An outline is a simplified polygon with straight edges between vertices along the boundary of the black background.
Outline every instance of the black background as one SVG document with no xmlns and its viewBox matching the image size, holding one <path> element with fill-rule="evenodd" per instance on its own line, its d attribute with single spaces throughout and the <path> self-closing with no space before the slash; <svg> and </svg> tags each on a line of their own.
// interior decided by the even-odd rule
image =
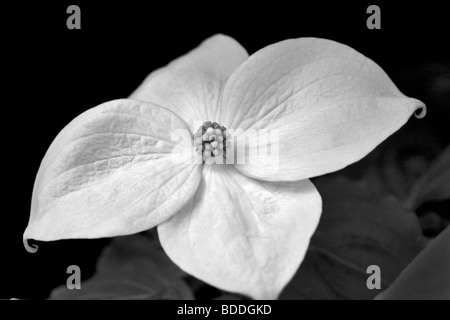
<svg viewBox="0 0 450 320">
<path fill-rule="evenodd" d="M 249 5 L 228 2 L 182 5 L 172 3 L 162 6 L 148 2 L 144 5 L 127 1 L 122 4 L 57 1 L 53 4 L 44 3 L 20 4 L 10 8 L 3 7 L 3 67 L 4 99 L 2 117 L 2 166 L 4 174 L 0 226 L 2 250 L 0 254 L 0 298 L 46 298 L 53 287 L 65 283 L 67 265 L 78 264 L 83 272 L 82 277 L 87 278 L 94 270 L 96 257 L 109 239 L 91 240 L 67 240 L 41 244 L 37 254 L 28 254 L 22 246 L 22 234 L 28 222 L 33 184 L 40 162 L 53 139 L 62 128 L 80 113 L 103 102 L 118 98 L 125 98 L 136 88 L 149 72 L 164 65 L 195 47 L 204 39 L 216 33 L 224 33 L 238 40 L 250 54 L 269 44 L 289 38 L 310 36 L 327 38 L 349 45 L 378 63 L 390 76 L 403 93 L 427 103 L 429 115 L 419 123 L 415 120 L 413 125 L 432 127 L 439 145 L 448 144 L 450 112 L 450 53 L 447 44 L 450 24 L 446 7 L 428 2 L 420 4 L 358 1 L 354 3 L 313 3 L 302 1 L 283 3 L 278 1 L 268 4 L 261 2 Z M 66 7 L 75 3 L 81 7 L 81 30 L 67 30 L 66 25 Z M 378 4 L 381 9 L 381 30 L 368 30 L 366 26 L 367 8 L 371 4 Z"/>
</svg>

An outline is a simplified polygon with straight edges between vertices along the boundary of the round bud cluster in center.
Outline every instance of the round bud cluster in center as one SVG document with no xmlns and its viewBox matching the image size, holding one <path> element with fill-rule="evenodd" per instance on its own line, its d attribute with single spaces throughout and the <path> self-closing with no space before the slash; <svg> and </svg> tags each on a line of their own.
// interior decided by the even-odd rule
<svg viewBox="0 0 450 320">
<path fill-rule="evenodd" d="M 215 157 L 225 156 L 227 146 L 229 146 L 229 142 L 227 138 L 226 128 L 224 126 L 220 126 L 217 122 L 206 121 L 197 131 L 194 135 L 194 145 L 198 154 L 202 156 L 203 163 L 212 164 L 215 162 Z"/>
</svg>

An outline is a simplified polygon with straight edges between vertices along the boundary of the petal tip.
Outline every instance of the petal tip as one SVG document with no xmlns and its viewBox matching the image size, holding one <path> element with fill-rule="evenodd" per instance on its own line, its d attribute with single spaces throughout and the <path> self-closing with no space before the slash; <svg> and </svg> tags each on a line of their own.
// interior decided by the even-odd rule
<svg viewBox="0 0 450 320">
<path fill-rule="evenodd" d="M 208 44 L 212 44 L 210 45 L 216 46 L 219 44 L 224 44 L 228 45 L 232 47 L 234 46 L 238 47 L 242 51 L 245 58 L 248 58 L 248 53 L 246 49 L 234 38 L 233 37 L 226 34 L 220 33 L 216 33 L 218 34 L 214 34 L 207 38 L 202 42 L 203 45 Z"/>
<path fill-rule="evenodd" d="M 221 33 L 218 33 L 214 34 L 205 40 L 214 39 L 229 39 L 236 40 L 231 37 L 225 34 Z"/>
<path fill-rule="evenodd" d="M 427 113 L 427 109 L 425 105 L 426 104 L 421 103 L 420 104 L 414 112 L 414 116 L 418 119 L 421 119 L 425 117 Z"/>
<path fill-rule="evenodd" d="M 28 239 L 26 238 L 24 238 L 23 241 L 24 246 L 26 250 L 30 253 L 36 253 L 38 250 L 38 245 L 34 244 L 30 245 L 29 243 L 28 245 Z"/>
</svg>

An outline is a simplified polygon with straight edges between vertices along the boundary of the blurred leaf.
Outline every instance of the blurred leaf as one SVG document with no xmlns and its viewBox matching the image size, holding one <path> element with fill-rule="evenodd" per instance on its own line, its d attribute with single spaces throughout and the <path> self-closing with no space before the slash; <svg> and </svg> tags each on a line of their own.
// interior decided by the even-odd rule
<svg viewBox="0 0 450 320">
<path fill-rule="evenodd" d="M 131 300 L 147 300 L 162 299 L 166 300 L 177 299 L 194 299 L 189 288 L 181 278 L 184 274 L 178 267 L 171 262 L 160 246 L 158 242 L 152 240 L 147 236 L 139 234 L 137 235 L 115 238 L 102 254 L 97 265 L 97 273 L 90 279 L 81 283 L 81 290 L 70 290 L 65 286 L 57 287 L 51 294 L 50 299 L 59 300 L 63 299 L 76 300 L 98 299 Z"/>
<path fill-rule="evenodd" d="M 198 300 L 210 300 L 225 294 L 227 294 L 226 292 L 219 289 L 200 280 L 199 279 L 187 274 L 185 278 L 186 282 L 191 290 L 194 294 L 195 298 Z"/>
<path fill-rule="evenodd" d="M 427 171 L 414 185 L 408 197 L 407 203 L 411 208 L 415 209 L 425 202 L 432 200 L 436 201 L 450 199 L 450 147 L 447 147 L 444 151 L 433 163 Z"/>
<path fill-rule="evenodd" d="M 376 297 L 376 299 L 393 300 L 450 300 L 450 229 L 448 226 L 439 236 L 429 243 L 428 247 L 421 252 L 402 272 L 392 285 L 382 293 Z"/>
<path fill-rule="evenodd" d="M 416 182 L 427 170 L 442 150 L 442 146 L 437 140 L 433 131 L 429 127 L 413 126 L 405 126 L 398 135 L 394 135 L 383 144 L 379 150 L 376 165 L 374 169 L 382 183 L 382 187 L 386 193 L 393 194 L 402 202 L 406 200 L 413 186 Z"/>
<path fill-rule="evenodd" d="M 400 152 L 393 152 L 388 153 L 383 164 L 381 165 L 380 173 L 384 180 L 387 190 L 394 195 L 400 200 L 405 200 L 411 188 L 422 172 L 423 173 L 427 167 L 426 158 L 422 155 L 417 154 L 401 157 L 399 156 Z"/>
<path fill-rule="evenodd" d="M 449 224 L 449 222 L 444 219 L 437 213 L 433 211 L 426 211 L 419 216 L 420 223 L 422 227 L 424 237 L 434 238 L 435 237 L 446 228 Z"/>
<path fill-rule="evenodd" d="M 366 273 L 368 265 L 378 265 L 381 270 L 381 290 L 385 289 L 397 276 L 406 265 L 420 252 L 425 240 L 422 236 L 417 217 L 411 212 L 405 210 L 395 197 L 376 192 L 369 181 L 353 181 L 343 177 L 328 176 L 318 179 L 315 183 L 323 198 L 324 209 L 318 228 L 312 239 L 311 244 L 304 261 L 293 279 L 281 295 L 280 299 L 371 299 L 381 291 L 369 290 L 366 284 L 367 279 L 371 274 Z"/>
<path fill-rule="evenodd" d="M 224 294 L 218 297 L 214 298 L 214 300 L 244 300 L 244 297 L 236 294 L 228 293 L 226 294 Z"/>
</svg>

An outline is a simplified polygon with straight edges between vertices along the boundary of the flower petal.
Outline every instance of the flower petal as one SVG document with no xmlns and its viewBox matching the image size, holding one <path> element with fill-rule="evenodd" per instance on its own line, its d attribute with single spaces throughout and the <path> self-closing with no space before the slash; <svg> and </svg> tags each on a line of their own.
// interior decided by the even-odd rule
<svg viewBox="0 0 450 320">
<path fill-rule="evenodd" d="M 309 180 L 293 182 L 261 182 L 242 175 L 231 166 L 225 165 L 214 165 L 203 169 L 204 177 L 193 201 L 170 219 L 158 226 L 158 231 L 163 248 L 169 256 L 181 269 L 210 284 L 227 291 L 237 292 L 261 299 L 276 298 L 281 291 L 294 274 L 302 260 L 306 251 L 311 237 L 318 223 L 321 211 L 321 197 Z"/>
<path fill-rule="evenodd" d="M 223 86 L 231 73 L 244 61 L 249 57 L 246 50 L 235 40 L 227 36 L 219 34 L 206 39 L 201 45 L 187 54 L 175 60 L 165 67 L 152 72 L 141 85 L 129 98 L 146 101 L 159 104 L 173 111 L 183 119 L 189 126 L 193 126 L 195 121 L 215 120 L 215 115 L 217 111 L 219 98 L 221 94 Z"/>
<path fill-rule="evenodd" d="M 295 180 L 309 178 L 338 170 L 362 158 L 386 138 L 400 128 L 417 109 L 422 108 L 422 117 L 425 112 L 425 107 L 420 101 L 404 96 L 379 66 L 350 47 L 328 40 L 312 38 L 302 38 L 283 41 L 267 47 L 254 54 L 231 75 L 224 89 L 221 105 L 227 112 L 222 122 L 228 128 L 238 128 L 249 131 L 263 129 L 274 130 L 278 129 L 279 140 L 273 139 L 270 146 L 279 153 L 274 155 L 276 161 L 268 162 L 263 155 L 250 163 L 236 165 L 237 169 L 249 176 L 267 180 Z M 256 150 L 267 142 L 253 138 L 249 148 Z"/>
<path fill-rule="evenodd" d="M 180 128 L 187 130 L 186 125 L 170 111 L 153 104 L 130 100 L 115 100 L 88 110 L 75 119 L 59 133 L 44 157 L 35 181 L 29 224 L 24 234 L 24 242 L 27 249 L 33 251 L 27 244 L 27 238 L 45 241 L 72 238 L 89 238 L 110 237 L 135 233 L 151 228 L 165 220 L 178 210 L 194 195 L 201 178 L 201 167 L 187 160 L 174 162 L 172 152 L 180 151 L 171 140 L 171 132 Z"/>
</svg>

